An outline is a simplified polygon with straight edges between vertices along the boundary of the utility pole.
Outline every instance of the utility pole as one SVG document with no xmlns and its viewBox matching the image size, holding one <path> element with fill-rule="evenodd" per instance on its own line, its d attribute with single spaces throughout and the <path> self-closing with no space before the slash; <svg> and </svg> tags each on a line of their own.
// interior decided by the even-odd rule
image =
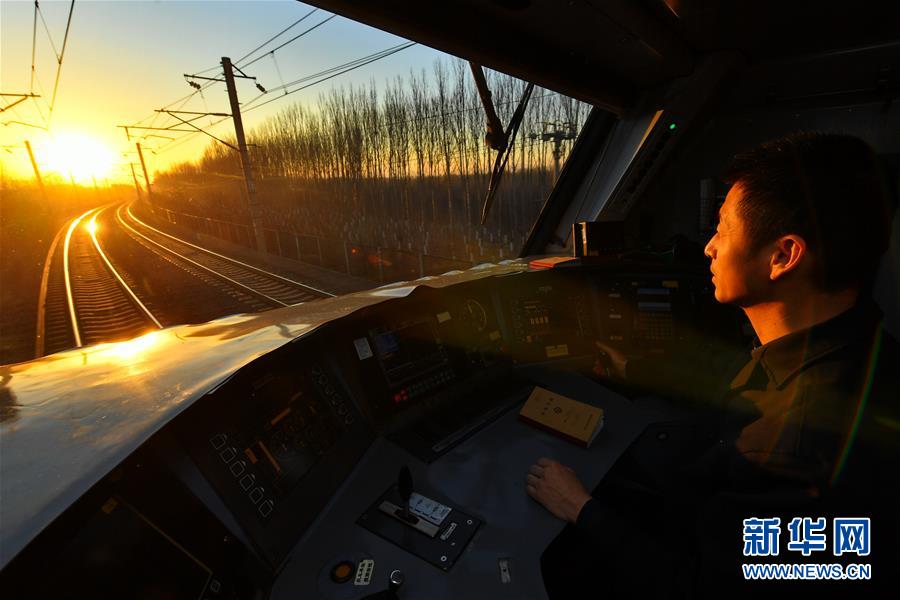
<svg viewBox="0 0 900 600">
<path fill-rule="evenodd" d="M 240 109 L 234 78 L 233 66 L 229 57 L 222 57 L 222 65 L 230 103 L 232 116 L 245 180 L 250 218 L 256 241 L 257 250 L 264 253 L 268 251 L 263 230 L 261 214 L 256 197 L 256 191 L 252 173 L 251 164 L 246 142 Z"/>
<path fill-rule="evenodd" d="M 133 180 L 137 193 L 139 203 L 142 199 L 142 191 L 138 182 L 135 171 L 133 162 L 129 162 L 130 167 Z"/>
<path fill-rule="evenodd" d="M 152 190 L 141 146 L 140 142 L 136 142 L 136 147 L 137 151 L 141 164 L 145 180 L 146 187 L 147 191 L 148 202 L 152 203 Z"/>
<path fill-rule="evenodd" d="M 30 142 L 27 140 L 24 141 L 35 175 L 42 197 L 45 203 L 47 202 L 47 197 L 45 188 Z"/>
<path fill-rule="evenodd" d="M 528 136 L 532 139 L 539 139 L 544 142 L 551 141 L 554 145 L 552 152 L 552 156 L 554 160 L 554 181 L 558 179 L 559 173 L 560 161 L 562 156 L 561 147 L 562 142 L 575 139 L 577 137 L 576 124 L 569 122 L 544 122 L 542 125 L 542 130 L 541 134 L 533 133 Z"/>
</svg>

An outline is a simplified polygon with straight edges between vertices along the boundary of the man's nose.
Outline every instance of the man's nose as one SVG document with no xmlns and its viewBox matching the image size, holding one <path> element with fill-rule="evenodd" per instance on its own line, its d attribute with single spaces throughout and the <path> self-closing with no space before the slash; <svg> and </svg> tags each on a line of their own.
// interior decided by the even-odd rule
<svg viewBox="0 0 900 600">
<path fill-rule="evenodd" d="M 703 250 L 706 257 L 713 259 L 714 257 L 714 241 L 715 237 L 712 237 Z"/>
</svg>

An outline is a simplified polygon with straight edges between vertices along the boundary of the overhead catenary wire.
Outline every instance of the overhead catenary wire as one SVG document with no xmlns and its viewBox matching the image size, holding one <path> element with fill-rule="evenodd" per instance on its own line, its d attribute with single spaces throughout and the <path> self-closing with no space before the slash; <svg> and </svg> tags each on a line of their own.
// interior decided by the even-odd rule
<svg viewBox="0 0 900 600">
<path fill-rule="evenodd" d="M 235 65 L 250 56 L 270 42 L 276 39 L 307 18 L 318 10 L 317 8 L 310 11 L 292 24 L 253 49 L 235 62 Z M 182 102 L 178 109 L 182 108 L 186 102 L 198 94 L 202 95 L 202 91 L 217 83 L 216 81 L 208 81 L 202 85 L 200 89 L 195 90 L 189 94 L 177 100 L 170 103 L 162 108 L 169 108 L 178 102 Z M 296 36 L 284 44 L 273 50 L 262 55 L 260 58 L 272 53 L 274 59 L 274 51 L 298 39 L 323 23 L 320 23 L 315 26 Z M 155 111 L 135 123 L 140 124 L 152 118 L 153 124 L 161 113 Z M 221 65 L 217 65 L 194 73 L 194 76 L 208 73 L 221 68 Z M 334 14 L 325 21 L 335 16 Z"/>
<path fill-rule="evenodd" d="M 406 42 L 385 49 L 312 74 L 301 77 L 279 87 L 269 88 L 269 92 L 281 90 L 310 80 L 319 78 L 333 73 L 337 71 L 341 71 L 350 67 L 363 66 L 363 63 L 367 64 L 374 61 L 416 44 L 415 42 Z M 262 95 L 255 98 L 246 104 L 251 104 Z"/>
<path fill-rule="evenodd" d="M 175 110 L 180 110 L 195 96 L 212 85 L 217 82 L 212 81 L 202 85 L 200 89 L 195 90 L 182 97 L 167 104 L 161 108 L 168 109 L 178 104 Z M 143 124 L 150 120 L 150 127 L 156 126 L 156 122 L 162 113 L 155 111 L 137 121 L 132 125 L 136 127 Z M 161 125 L 167 125 L 173 122 L 171 115 L 166 115 L 166 118 Z"/>
<path fill-rule="evenodd" d="M 48 113 L 46 117 L 35 97 L 35 106 L 44 124 L 43 128 L 49 131 L 50 123 L 55 106 L 58 93 L 62 67 L 69 38 L 74 10 L 75 0 L 71 0 L 61 47 L 58 50 L 38 0 L 35 0 L 32 33 L 32 50 L 31 73 L 29 90 L 33 95 L 36 81 L 41 93 L 40 97 L 48 105 Z M 48 103 L 46 93 L 40 79 L 37 75 L 36 60 L 37 36 L 37 24 L 39 16 L 57 61 L 57 67 L 54 79 L 53 91 Z"/>
<path fill-rule="evenodd" d="M 299 19 L 278 33 L 259 45 L 258 46 L 235 61 L 235 64 L 238 64 L 245 60 L 262 48 L 305 20 L 320 9 L 314 8 Z M 209 71 L 214 70 L 215 68 L 207 70 Z"/>
<path fill-rule="evenodd" d="M 34 6 L 33 29 L 31 63 L 31 75 L 29 93 L 34 93 L 34 84 L 36 72 L 36 46 L 37 36 L 36 34 L 37 30 L 38 8 L 38 1 L 35 0 Z"/>
<path fill-rule="evenodd" d="M 60 54 L 58 50 L 57 50 L 48 26 L 44 17 L 42 10 L 40 9 L 39 2 L 35 0 L 35 5 L 37 13 L 39 14 L 51 46 L 58 61 Z"/>
<path fill-rule="evenodd" d="M 236 65 L 279 37 L 294 27 L 319 10 L 318 8 L 314 8 L 299 19 L 278 33 L 259 45 L 255 48 L 234 62 L 235 66 Z M 194 75 L 202 75 L 216 70 L 220 68 L 220 65 L 216 65 L 203 70 L 194 72 Z M 297 2 L 301 2 L 301 0 L 296 0 Z"/>
<path fill-rule="evenodd" d="M 39 15 L 42 21 L 55 54 L 58 58 L 54 45 L 42 13 L 40 13 L 39 2 L 34 0 L 33 20 L 31 66 L 29 90 L 30 95 L 34 93 L 34 86 L 36 79 L 40 89 L 43 102 L 47 102 L 46 95 L 41 82 L 36 73 L 37 24 Z M 46 129 L 48 125 L 47 119 L 44 115 L 37 98 L 34 98 L 34 105 L 37 110 L 43 124 L 43 128 Z M 26 121 L 16 109 L 14 112 L 20 121 Z"/>
<path fill-rule="evenodd" d="M 274 52 L 269 54 L 270 55 L 274 64 L 279 80 L 282 85 L 282 89 L 286 88 L 285 87 L 285 83 L 279 66 L 276 58 Z"/>
<path fill-rule="evenodd" d="M 333 78 L 337 76 L 364 66 L 415 45 L 417 42 L 407 42 L 366 56 L 298 79 L 286 85 L 285 93 L 277 97 L 262 103 L 254 105 L 254 103 L 266 94 L 260 94 L 243 104 L 242 113 L 249 112 L 288 95 L 308 88 Z M 187 133 L 159 147 L 158 153 L 166 152 L 179 146 L 197 133 Z M 313 79 L 318 79 L 302 87 L 287 91 L 286 87 Z M 207 126 L 210 128 L 230 118 L 225 117 Z M 283 88 L 274 88 L 275 91 Z"/>
<path fill-rule="evenodd" d="M 262 107 L 286 96 L 306 89 L 338 76 L 362 67 L 392 55 L 413 46 L 417 44 L 416 42 L 409 42 L 395 47 L 389 51 L 385 51 L 370 59 L 316 80 L 300 87 L 287 91 L 282 95 L 253 106 L 249 106 L 243 112 L 245 113 Z M 300 83 L 302 79 L 296 81 L 289 85 Z"/>
<path fill-rule="evenodd" d="M 292 24 L 267 40 L 243 56 L 234 63 L 236 65 L 251 56 L 266 45 L 270 43 L 319 10 L 315 7 Z M 274 52 L 301 38 L 337 16 L 332 15 L 290 39 L 277 47 L 242 66 L 246 67 L 252 64 L 268 55 L 272 55 L 274 60 Z M 202 98 L 202 91 L 209 88 L 216 81 L 209 81 L 202 85 L 200 89 L 194 91 L 186 96 L 167 105 L 163 108 L 168 108 L 177 103 L 182 102 L 178 109 L 182 108 L 189 100 L 200 92 Z M 136 126 L 150 119 L 152 127 L 162 113 L 154 112 L 136 122 Z M 217 65 L 193 74 L 200 75 L 219 69 L 221 65 Z M 171 115 L 163 123 L 164 124 L 171 123 Z M 281 78 L 280 70 L 276 61 L 276 69 Z M 210 123 L 208 127 L 212 126 L 216 123 Z"/>
<path fill-rule="evenodd" d="M 332 15 L 309 28 L 287 41 L 266 53 L 240 66 L 244 69 L 257 62 L 266 56 L 266 54 L 273 53 L 281 49 L 313 31 L 336 17 L 338 15 Z"/>
<path fill-rule="evenodd" d="M 58 64 L 48 116 L 48 127 L 52 116 L 55 105 L 64 57 L 66 49 L 74 10 L 75 0 L 71 0 L 69 12 L 61 50 L 58 54 Z"/>
</svg>

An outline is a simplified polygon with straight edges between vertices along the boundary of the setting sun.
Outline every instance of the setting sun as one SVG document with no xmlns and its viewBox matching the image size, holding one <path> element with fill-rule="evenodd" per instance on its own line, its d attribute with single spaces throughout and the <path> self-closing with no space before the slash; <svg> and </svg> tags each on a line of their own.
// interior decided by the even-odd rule
<svg viewBox="0 0 900 600">
<path fill-rule="evenodd" d="M 46 144 L 44 151 L 44 159 L 49 170 L 58 173 L 61 177 L 74 179 L 78 183 L 87 183 L 95 179 L 103 179 L 109 177 L 112 170 L 114 155 L 104 144 L 89 136 L 81 134 L 60 134 Z"/>
</svg>

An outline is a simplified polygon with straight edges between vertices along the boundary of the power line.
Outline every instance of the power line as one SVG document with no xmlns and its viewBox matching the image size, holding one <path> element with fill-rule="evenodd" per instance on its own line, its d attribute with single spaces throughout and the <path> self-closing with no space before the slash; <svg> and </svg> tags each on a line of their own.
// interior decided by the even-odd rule
<svg viewBox="0 0 900 600">
<path fill-rule="evenodd" d="M 269 91 L 286 90 L 288 87 L 327 75 L 346 68 L 354 66 L 360 66 L 367 61 L 377 60 L 394 52 L 398 51 L 415 44 L 415 42 L 406 42 L 380 51 L 318 72 L 310 75 L 305 76 L 278 87 L 273 88 L 269 88 Z M 252 104 L 252 100 L 247 104 Z"/>
<path fill-rule="evenodd" d="M 415 41 L 400 45 L 388 51 L 384 51 L 376 55 L 369 59 L 324 77 L 306 85 L 287 91 L 282 95 L 257 105 L 248 108 L 243 111 L 245 113 L 259 108 L 286 96 L 303 90 L 338 76 L 357 69 L 392 55 L 413 46 L 417 44 Z M 305 79 L 313 78 L 313 76 L 296 81 L 289 85 L 299 83 Z"/>
<path fill-rule="evenodd" d="M 418 44 L 414 42 L 407 42 L 337 66 L 301 78 L 289 83 L 286 87 L 312 79 L 316 80 L 304 86 L 288 91 L 277 97 L 262 103 L 254 105 L 256 101 L 265 94 L 260 94 L 244 104 L 245 108 L 241 112 L 245 113 L 257 109 L 291 94 L 308 88 L 343 74 L 367 65 Z M 158 153 L 166 152 L 181 145 L 197 133 L 188 133 L 160 146 Z M 208 129 L 226 120 L 229 117 L 225 117 L 208 125 Z"/>
<path fill-rule="evenodd" d="M 40 8 L 37 0 L 35 0 L 35 4 L 36 10 L 40 16 L 41 20 L 43 24 L 52 48 L 57 59 L 59 59 L 59 53 L 57 50 L 48 26 L 44 17 L 43 13 Z"/>
<path fill-rule="evenodd" d="M 202 91 L 208 88 L 216 82 L 208 82 L 199 89 L 195 90 L 188 94 L 163 106 L 162 109 L 168 109 L 178 104 L 175 110 L 181 110 L 187 103 L 191 99 L 198 94 L 202 95 Z M 161 113 L 155 111 L 142 118 L 134 123 L 135 126 L 140 125 L 150 119 L 152 119 L 150 125 L 153 126 Z M 162 123 L 163 125 L 171 120 L 171 116 L 168 116 L 167 120 Z"/>
<path fill-rule="evenodd" d="M 332 19 L 337 15 L 332 15 L 311 27 L 265 54 L 261 55 L 243 66 L 246 67 L 254 63 L 270 54 L 274 57 L 274 52 L 284 47 L 323 25 Z M 246 59 L 266 45 L 276 39 L 313 14 L 318 10 L 317 8 L 310 11 L 291 25 L 267 40 L 246 54 L 235 62 L 235 64 Z M 210 81 L 190 94 L 164 107 L 168 108 L 177 103 L 183 100 L 182 104 L 178 107 L 179 111 L 192 97 L 208 88 L 216 82 Z M 139 124 L 152 117 L 151 125 L 155 124 L 157 119 L 161 113 L 155 112 L 143 118 L 136 123 Z M 217 65 L 194 74 L 198 75 L 212 71 L 221 67 Z M 208 124 L 210 128 L 223 120 Z M 260 97 L 259 95 L 250 102 L 251 103 Z M 190 137 L 190 134 L 180 137 Z M 164 144 L 165 147 L 170 144 Z"/>
<path fill-rule="evenodd" d="M 64 57 L 70 30 L 74 8 L 75 0 L 71 0 L 69 12 L 61 51 L 57 53 L 58 63 L 52 95 L 49 110 L 47 121 L 48 129 L 55 105 Z M 41 17 L 43 21 L 43 14 L 41 10 Z M 44 23 L 46 28 L 46 21 Z M 52 36 L 51 43 L 52 45 Z M 49 30 L 48 35 L 49 38 Z"/>
<path fill-rule="evenodd" d="M 332 15 L 294 37 L 273 49 L 267 53 L 258 57 L 247 63 L 241 66 L 244 68 L 248 67 L 266 56 L 266 54 L 273 53 L 279 50 L 323 25 L 337 16 L 338 15 Z"/>
<path fill-rule="evenodd" d="M 190 132 L 177 137 L 172 141 L 162 144 L 157 151 L 157 155 L 168 151 L 180 146 L 194 136 L 200 132 Z M 210 129 L 215 126 L 229 119 L 231 117 L 224 117 L 207 125 L 206 129 Z"/>
<path fill-rule="evenodd" d="M 31 59 L 31 78 L 29 91 L 33 94 L 35 76 L 36 38 L 38 11 L 38 2 L 35 0 L 33 24 L 32 54 Z"/>
<path fill-rule="evenodd" d="M 277 34 L 261 44 L 234 62 L 236 64 L 244 60 L 267 44 L 273 41 L 313 14 L 319 10 L 318 8 L 314 8 L 305 15 Z M 194 75 L 202 75 L 220 68 L 220 64 L 200 71 L 194 72 Z M 301 0 L 297 0 L 299 3 Z"/>
<path fill-rule="evenodd" d="M 319 10 L 318 8 L 314 8 L 289 26 L 274 36 L 270 38 L 234 62 L 238 64 L 262 48 L 267 44 L 273 41 L 300 23 Z"/>
</svg>

